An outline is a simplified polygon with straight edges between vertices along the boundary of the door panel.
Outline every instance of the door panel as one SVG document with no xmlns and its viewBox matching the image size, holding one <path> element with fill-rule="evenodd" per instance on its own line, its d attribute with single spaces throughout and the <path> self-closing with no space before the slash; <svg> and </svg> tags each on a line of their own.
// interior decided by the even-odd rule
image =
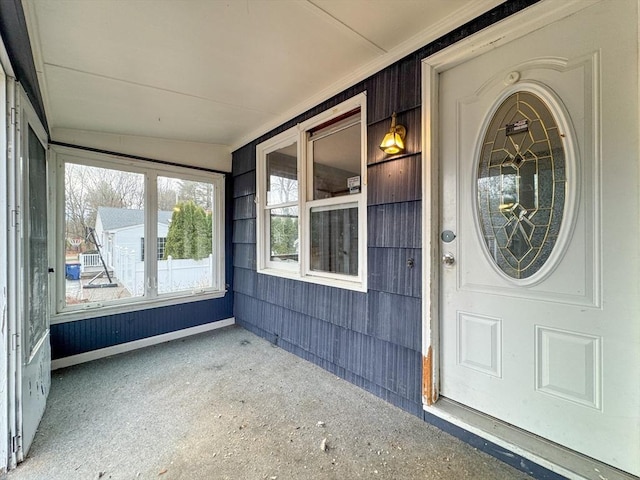
<svg viewBox="0 0 640 480">
<path fill-rule="evenodd" d="M 28 260 L 29 270 L 27 279 L 28 291 L 27 309 L 28 307 L 27 324 L 25 331 L 25 353 L 27 361 L 34 355 L 47 330 L 47 296 L 48 292 L 47 279 L 48 262 L 47 257 L 47 219 L 46 152 L 44 147 L 31 127 L 28 127 L 28 193 L 29 219 L 27 240 L 28 246 Z"/>
<path fill-rule="evenodd" d="M 22 191 L 22 238 L 23 266 L 22 309 L 19 344 L 21 364 L 18 372 L 17 393 L 18 439 L 16 460 L 20 461 L 24 459 L 35 436 L 36 430 L 43 415 L 50 386 L 50 371 L 51 357 L 49 337 L 48 263 L 47 218 L 48 198 L 46 150 L 46 136 L 44 130 L 24 95 L 21 98 L 20 130 Z"/>
<path fill-rule="evenodd" d="M 626 66 L 637 64 L 637 1 L 604 1 L 439 74 L 439 99 L 441 230 L 456 233 L 440 242 L 441 255 L 450 257 L 440 268 L 441 395 L 609 464 L 636 474 L 640 473 L 640 384 L 640 339 L 638 285 L 638 94 L 637 71 Z M 499 107 L 519 91 L 540 98 L 554 119 L 545 116 L 549 129 L 536 131 L 536 117 L 523 105 L 500 118 Z M 535 274 L 511 275 L 496 259 L 503 253 L 516 263 L 536 246 L 548 249 Z M 558 134 L 562 148 L 547 142 L 542 150 L 532 146 L 536 135 L 543 139 Z M 564 150 L 564 170 L 554 174 L 550 165 Z M 503 122 L 492 135 L 486 135 L 495 112 Z M 479 168 L 493 171 L 479 181 Z M 555 217 L 542 221 L 540 216 L 553 210 Z M 484 154 L 492 159 L 484 168 L 480 161 Z M 494 212 L 485 211 L 494 200 Z"/>
</svg>

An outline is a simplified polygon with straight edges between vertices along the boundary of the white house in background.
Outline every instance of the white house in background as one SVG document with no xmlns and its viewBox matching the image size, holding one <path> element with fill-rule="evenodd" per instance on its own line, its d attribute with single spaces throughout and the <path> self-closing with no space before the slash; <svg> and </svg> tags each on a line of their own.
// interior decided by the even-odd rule
<svg viewBox="0 0 640 480">
<path fill-rule="evenodd" d="M 144 210 L 99 207 L 96 220 L 95 234 L 107 267 L 112 271 L 119 284 L 126 288 L 131 296 L 141 296 L 144 292 L 145 253 L 144 244 Z M 168 294 L 187 290 L 199 291 L 212 285 L 209 277 L 214 268 L 212 255 L 202 259 L 164 259 L 165 247 L 172 211 L 158 211 L 157 238 L 157 271 L 156 288 L 158 294 Z M 93 258 L 94 265 L 100 266 L 98 258 Z"/>
<path fill-rule="evenodd" d="M 144 210 L 104 207 L 98 207 L 95 229 L 96 238 L 100 243 L 101 252 L 108 267 L 114 269 L 114 259 L 117 252 L 126 252 L 137 261 L 144 261 Z M 157 227 L 158 239 L 158 259 L 163 259 L 165 246 L 169 225 L 172 215 L 172 211 L 158 211 L 158 223 Z"/>
</svg>

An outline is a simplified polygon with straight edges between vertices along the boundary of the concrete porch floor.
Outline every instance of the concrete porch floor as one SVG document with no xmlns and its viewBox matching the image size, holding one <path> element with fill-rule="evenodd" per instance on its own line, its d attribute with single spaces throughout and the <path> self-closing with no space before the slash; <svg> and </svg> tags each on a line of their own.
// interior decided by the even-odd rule
<svg viewBox="0 0 640 480">
<path fill-rule="evenodd" d="M 278 479 L 526 479 L 530 477 L 347 382 L 273 345 L 241 328 L 236 326 L 52 372 L 52 387 L 45 415 L 26 461 L 7 475 L 8 480 L 177 479 Z"/>
</svg>

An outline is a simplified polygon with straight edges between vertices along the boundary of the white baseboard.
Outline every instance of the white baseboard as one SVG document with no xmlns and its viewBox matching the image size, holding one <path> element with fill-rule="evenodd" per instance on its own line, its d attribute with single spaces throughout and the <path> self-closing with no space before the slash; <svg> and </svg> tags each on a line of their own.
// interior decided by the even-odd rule
<svg viewBox="0 0 640 480">
<path fill-rule="evenodd" d="M 57 359 L 51 362 L 51 370 L 55 370 L 122 353 L 194 335 L 214 330 L 235 324 L 235 317 L 230 318 L 185 329 L 154 336 L 105 348 Z"/>
</svg>

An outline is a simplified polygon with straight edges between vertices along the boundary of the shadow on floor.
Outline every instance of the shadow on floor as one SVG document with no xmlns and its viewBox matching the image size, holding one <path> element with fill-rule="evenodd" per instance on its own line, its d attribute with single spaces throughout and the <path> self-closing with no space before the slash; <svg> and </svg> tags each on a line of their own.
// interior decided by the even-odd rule
<svg viewBox="0 0 640 480">
<path fill-rule="evenodd" d="M 473 448 L 413 416 L 236 326 L 53 372 L 47 409 L 27 460 L 7 476 L 8 480 L 173 479 L 266 479 L 270 480 L 301 479 L 526 479 L 530 477 Z"/>
</svg>

